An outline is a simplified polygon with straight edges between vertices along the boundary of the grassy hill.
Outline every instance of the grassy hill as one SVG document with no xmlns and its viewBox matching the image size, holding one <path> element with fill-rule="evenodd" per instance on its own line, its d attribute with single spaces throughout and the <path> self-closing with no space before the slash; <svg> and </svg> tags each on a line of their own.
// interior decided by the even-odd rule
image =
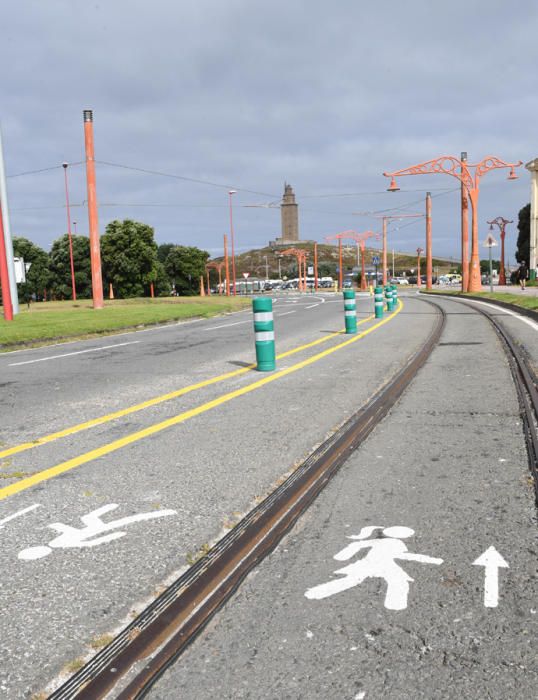
<svg viewBox="0 0 538 700">
<path fill-rule="evenodd" d="M 279 246 L 274 248 L 268 247 L 252 250 L 236 255 L 236 269 L 237 277 L 241 276 L 243 272 L 248 272 L 251 277 L 266 278 L 266 261 L 270 278 L 277 278 L 279 274 L 279 251 L 293 246 Z M 335 269 L 338 264 L 338 246 L 318 243 L 318 267 L 321 275 L 335 275 Z M 403 271 L 416 270 L 417 260 L 416 256 L 399 253 L 395 253 L 395 275 L 401 274 Z M 349 271 L 357 265 L 357 250 L 355 245 L 343 245 L 343 261 L 345 272 Z M 280 268 L 282 276 L 292 277 L 296 275 L 296 260 L 294 256 L 281 256 L 280 261 Z M 314 255 L 314 242 L 299 241 L 296 247 L 307 251 L 307 264 L 313 265 Z M 367 269 L 372 267 L 371 259 L 373 255 L 378 255 L 381 260 L 382 253 L 380 249 L 367 247 L 365 251 Z M 451 265 L 445 260 L 440 260 L 433 258 L 433 269 L 438 268 L 440 274 L 450 271 Z M 392 270 L 392 253 L 388 252 L 388 267 Z M 425 259 L 421 258 L 421 271 L 425 275 Z M 214 259 L 221 262 L 222 256 Z"/>
</svg>

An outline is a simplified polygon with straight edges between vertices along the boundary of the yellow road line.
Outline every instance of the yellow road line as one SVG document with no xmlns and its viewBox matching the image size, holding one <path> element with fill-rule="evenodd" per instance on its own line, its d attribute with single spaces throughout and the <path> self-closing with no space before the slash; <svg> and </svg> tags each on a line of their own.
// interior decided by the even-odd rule
<svg viewBox="0 0 538 700">
<path fill-rule="evenodd" d="M 153 398 L 132 406 L 107 414 L 36 439 L 30 442 L 26 442 L 0 451 L 0 459 L 5 458 L 77 433 L 109 422 L 170 400 L 180 397 L 189 393 L 220 382 L 249 372 L 256 367 L 256 364 L 251 364 L 246 367 L 213 377 L 185 387 Z M 327 335 L 321 338 L 277 355 L 278 360 L 322 343 L 342 333 L 338 331 Z M 359 325 L 370 320 L 374 316 L 370 316 L 360 321 Z"/>
<path fill-rule="evenodd" d="M 252 383 L 158 423 L 107 444 L 37 473 L 18 482 L 0 489 L 0 500 L 21 492 L 37 484 L 48 480 L 82 465 L 114 452 L 122 448 L 177 425 L 241 396 L 245 395 L 272 382 L 301 369 L 335 352 L 356 342 L 392 319 L 404 307 L 400 300 L 398 307 L 393 314 L 352 338 L 327 349 L 302 361 Z"/>
</svg>

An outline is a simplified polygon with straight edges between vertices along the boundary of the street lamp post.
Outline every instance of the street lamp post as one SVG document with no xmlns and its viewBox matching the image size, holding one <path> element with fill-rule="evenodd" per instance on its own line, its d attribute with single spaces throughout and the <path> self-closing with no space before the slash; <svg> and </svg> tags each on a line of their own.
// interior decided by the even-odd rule
<svg viewBox="0 0 538 700">
<path fill-rule="evenodd" d="M 92 286 L 93 309 L 100 309 L 104 307 L 99 234 L 96 189 L 94 145 L 93 130 L 93 111 L 88 109 L 83 111 L 86 163 L 87 192 L 89 227 L 90 251 Z"/>
<path fill-rule="evenodd" d="M 417 287 L 421 287 L 421 255 L 423 251 L 421 247 L 417 248 Z"/>
<path fill-rule="evenodd" d="M 382 218 L 382 238 L 383 242 L 382 259 L 382 273 L 383 277 L 382 282 L 383 286 L 387 285 L 388 269 L 388 265 L 387 256 L 388 252 L 387 247 L 387 223 L 393 220 L 399 220 L 405 218 L 420 218 L 424 216 L 424 214 L 415 214 L 407 214 L 385 215 L 370 214 L 375 218 Z M 376 283 L 377 285 L 377 278 Z"/>
<path fill-rule="evenodd" d="M 233 223 L 232 204 L 232 196 L 238 191 L 234 190 L 229 190 L 229 204 L 230 226 L 231 244 L 232 266 L 233 288 L 233 295 L 236 296 L 236 273 L 235 258 L 234 235 Z"/>
<path fill-rule="evenodd" d="M 361 290 L 363 291 L 367 290 L 365 268 L 365 244 L 367 239 L 376 235 L 374 232 L 370 231 L 359 233 L 352 230 L 348 230 L 340 233 L 325 237 L 326 240 L 333 240 L 338 239 L 340 248 L 341 250 L 342 240 L 347 239 L 355 241 L 360 248 L 362 253 L 361 258 L 362 262 L 361 275 Z"/>
<path fill-rule="evenodd" d="M 499 285 L 506 285 L 505 262 L 505 244 L 506 224 L 513 223 L 513 221 L 504 219 L 505 218 L 498 216 L 494 220 L 486 222 L 490 224 L 490 231 L 493 231 L 493 226 L 494 224 L 499 227 L 500 232 L 501 244 L 501 256 L 499 276 Z"/>
<path fill-rule="evenodd" d="M 426 290 L 432 290 L 432 239 L 431 216 L 431 193 L 427 191 L 426 196 L 426 243 L 425 241 L 426 249 Z"/>
<path fill-rule="evenodd" d="M 314 287 L 316 293 L 318 290 L 318 244 L 316 241 L 314 244 Z"/>
<path fill-rule="evenodd" d="M 468 247 L 468 201 L 466 189 L 462 177 L 461 184 L 461 256 L 462 278 L 462 292 L 467 292 L 468 288 L 469 272 Z M 461 159 L 462 163 L 467 163 L 467 152 L 461 152 Z M 460 170 L 460 173 L 463 177 L 463 165 Z"/>
<path fill-rule="evenodd" d="M 280 255 L 294 255 L 297 261 L 298 279 L 298 287 L 299 291 L 306 291 L 307 286 L 306 283 L 306 261 L 307 251 L 304 249 L 290 248 L 283 251 L 280 251 Z"/>
<path fill-rule="evenodd" d="M 226 295 L 230 297 L 230 277 L 229 268 L 228 249 L 227 236 L 228 235 L 224 234 L 224 262 L 225 268 L 226 290 Z"/>
<path fill-rule="evenodd" d="M 71 276 L 72 294 L 73 301 L 76 301 L 76 291 L 74 267 L 71 227 L 70 206 L 69 201 L 68 182 L 67 173 L 68 163 L 63 161 L 62 165 L 64 170 L 65 189 L 66 201 L 67 218 L 70 261 Z"/>
<path fill-rule="evenodd" d="M 388 191 L 399 191 L 396 181 L 397 176 L 444 173 L 457 178 L 465 187 L 472 206 L 472 237 L 471 260 L 469 274 L 468 292 L 480 291 L 482 287 L 480 271 L 478 229 L 478 203 L 480 179 L 490 170 L 500 168 L 510 168 L 508 179 L 518 179 L 514 169 L 522 165 L 522 160 L 515 163 L 507 163 L 494 156 L 488 156 L 477 164 L 468 165 L 466 161 L 453 156 L 443 156 L 396 171 L 382 173 L 391 180 Z M 474 174 L 470 173 L 470 168 L 474 168 Z"/>
</svg>

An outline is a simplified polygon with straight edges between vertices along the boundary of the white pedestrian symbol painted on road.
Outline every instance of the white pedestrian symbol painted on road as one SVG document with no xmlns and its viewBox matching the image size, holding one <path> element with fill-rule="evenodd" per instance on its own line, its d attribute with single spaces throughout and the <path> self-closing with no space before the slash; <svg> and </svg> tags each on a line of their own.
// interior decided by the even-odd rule
<svg viewBox="0 0 538 700">
<path fill-rule="evenodd" d="M 30 547 L 19 552 L 18 558 L 24 560 L 32 560 L 46 557 L 56 548 L 81 548 L 92 547 L 118 539 L 124 536 L 127 532 L 111 532 L 132 523 L 173 515 L 177 512 L 169 509 L 134 515 L 107 522 L 101 521 L 101 516 L 118 508 L 118 504 L 109 504 L 99 508 L 80 518 L 85 527 L 77 528 L 61 523 L 53 523 L 47 526 L 60 534 L 46 545 Z"/>
<path fill-rule="evenodd" d="M 337 553 L 333 558 L 339 561 L 346 561 L 363 549 L 369 550 L 365 556 L 355 562 L 333 572 L 343 576 L 339 578 L 306 590 L 305 596 L 310 599 L 322 599 L 356 586 L 368 578 L 380 578 L 386 581 L 387 587 L 384 605 L 389 610 L 404 610 L 407 606 L 409 583 L 414 581 L 396 562 L 396 560 L 406 560 L 439 565 L 443 563 L 442 559 L 409 552 L 403 540 L 415 535 L 414 530 L 403 526 L 393 526 L 385 528 L 378 526 L 368 526 L 361 529 L 359 535 L 348 536 L 348 539 L 356 540 Z M 375 530 L 382 530 L 382 538 L 368 539 Z"/>
</svg>

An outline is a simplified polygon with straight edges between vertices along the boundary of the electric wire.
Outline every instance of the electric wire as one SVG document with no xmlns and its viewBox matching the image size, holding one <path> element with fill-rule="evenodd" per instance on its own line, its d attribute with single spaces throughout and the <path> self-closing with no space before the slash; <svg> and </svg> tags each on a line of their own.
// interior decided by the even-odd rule
<svg viewBox="0 0 538 700">
<path fill-rule="evenodd" d="M 255 191 L 228 184 L 218 183 L 212 181 L 193 178 L 186 176 L 180 175 L 142 168 L 104 161 L 94 161 L 99 164 L 138 172 L 152 175 L 165 177 L 211 186 L 217 187 L 229 190 L 234 189 L 238 191 L 264 196 L 275 197 L 279 195 L 277 195 L 264 192 Z"/>
<path fill-rule="evenodd" d="M 63 166 L 62 164 L 48 167 L 35 170 L 26 171 L 14 174 L 6 175 L 6 178 L 15 178 L 30 175 L 38 174 L 62 168 Z M 85 161 L 80 161 L 76 162 L 72 162 L 68 163 L 69 166 L 73 166 L 80 165 L 85 163 Z"/>
</svg>

